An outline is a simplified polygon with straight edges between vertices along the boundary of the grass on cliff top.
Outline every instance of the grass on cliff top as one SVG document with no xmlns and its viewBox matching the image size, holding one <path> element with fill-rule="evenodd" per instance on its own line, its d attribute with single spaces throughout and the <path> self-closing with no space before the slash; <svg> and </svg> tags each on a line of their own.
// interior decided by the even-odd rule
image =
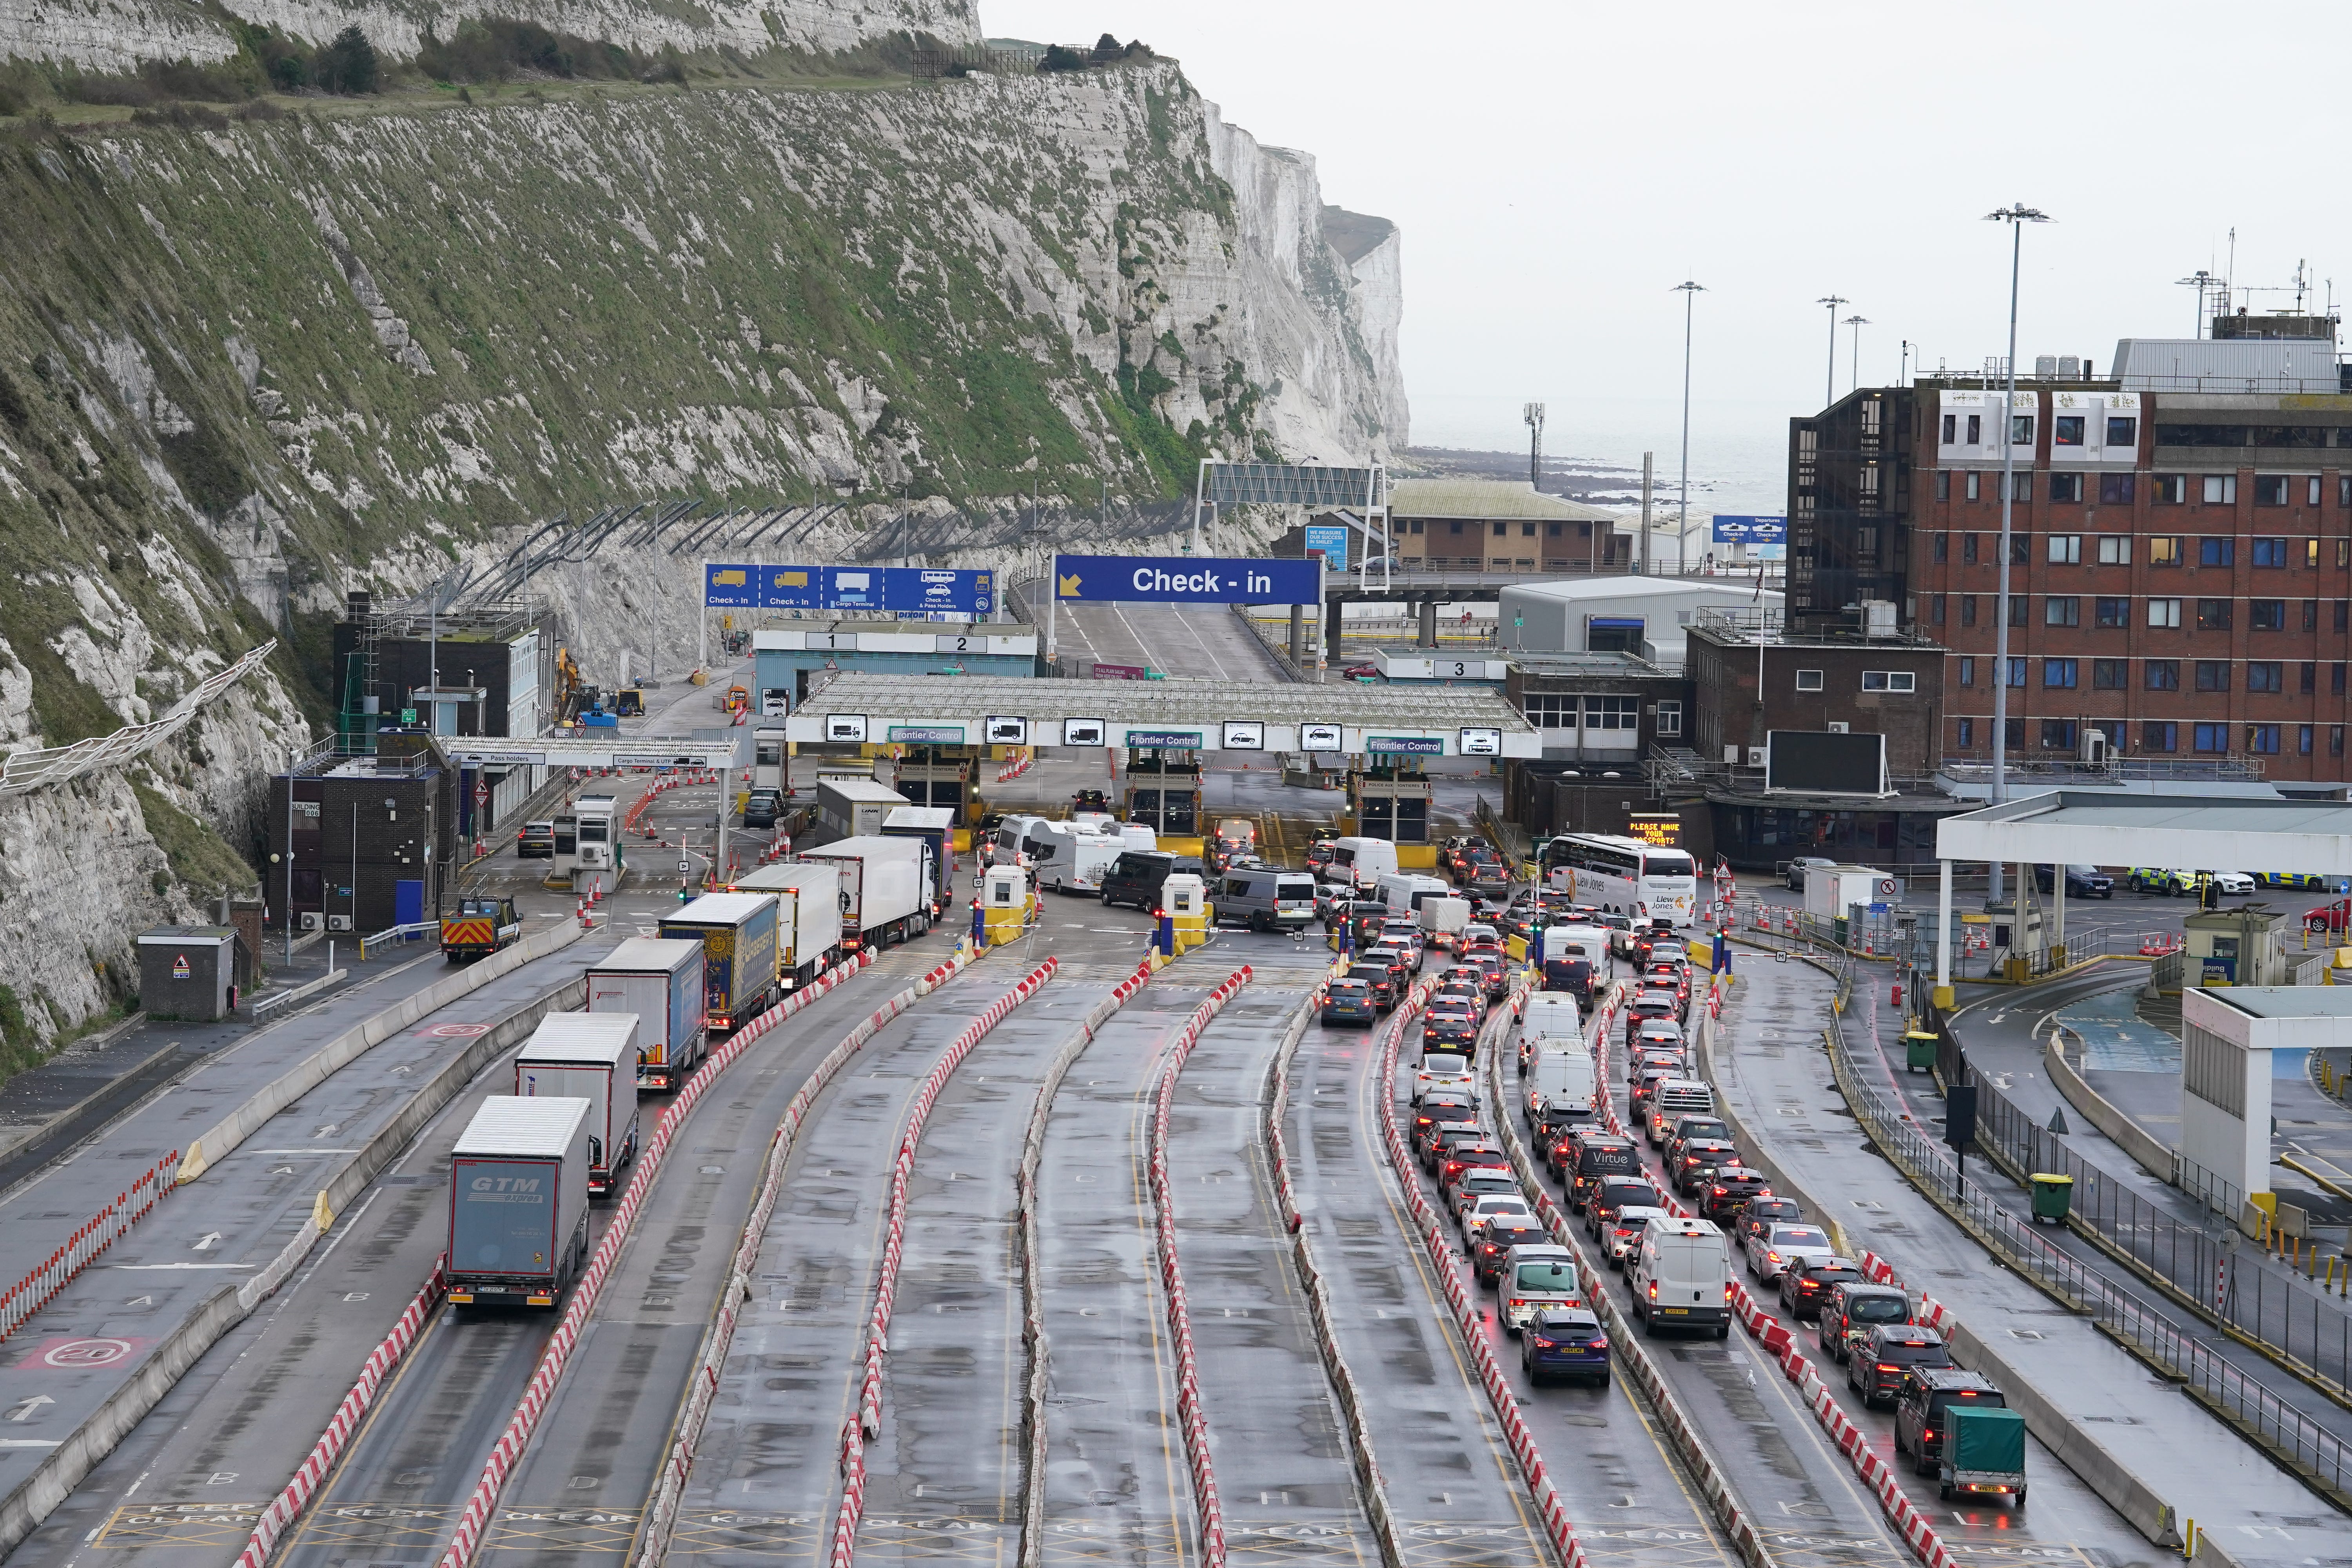
<svg viewBox="0 0 2352 1568">
<path fill-rule="evenodd" d="M 130 786 L 139 804 L 147 830 L 165 854 L 179 883 L 206 897 L 214 896 L 224 887 L 239 893 L 254 889 L 258 879 L 255 872 L 214 828 L 178 808 L 154 788 L 133 779 Z"/>
</svg>

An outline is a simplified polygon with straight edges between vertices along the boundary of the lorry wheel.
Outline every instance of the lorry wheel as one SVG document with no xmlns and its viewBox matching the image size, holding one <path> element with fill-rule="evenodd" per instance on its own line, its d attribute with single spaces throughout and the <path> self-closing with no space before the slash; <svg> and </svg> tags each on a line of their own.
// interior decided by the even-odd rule
<svg viewBox="0 0 2352 1568">
<path fill-rule="evenodd" d="M 1954 1495 L 1953 1487 L 1948 1482 L 1939 1482 L 1938 1490 L 1938 1496 L 1941 1500 L 1948 1501 L 1951 1500 Z"/>
<path fill-rule="evenodd" d="M 2017 1511 L 2022 1512 L 2026 1506 L 2026 1489 L 2021 1486 L 2014 1495 L 2014 1507 Z"/>
</svg>

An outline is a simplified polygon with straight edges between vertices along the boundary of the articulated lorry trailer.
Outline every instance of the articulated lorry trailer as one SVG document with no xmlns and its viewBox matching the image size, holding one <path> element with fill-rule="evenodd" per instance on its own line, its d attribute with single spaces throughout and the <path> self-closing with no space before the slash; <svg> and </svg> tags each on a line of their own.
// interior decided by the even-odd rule
<svg viewBox="0 0 2352 1568">
<path fill-rule="evenodd" d="M 775 896 L 763 893 L 712 893 L 698 899 L 661 919 L 658 932 L 665 938 L 700 939 L 704 958 L 704 989 L 708 1028 L 713 1032 L 734 1030 L 766 1010 L 780 995 L 779 906 Z"/>
<path fill-rule="evenodd" d="M 924 838 L 872 836 L 844 839 L 803 853 L 803 862 L 832 864 L 840 873 L 843 905 L 843 949 L 871 948 L 877 950 L 923 934 L 931 925 L 926 891 L 934 879 L 932 846 Z"/>
<path fill-rule="evenodd" d="M 484 1100 L 451 1152 L 448 1248 L 449 1300 L 454 1303 L 554 1308 L 584 1266 L 588 1256 L 591 1100 L 585 1098 L 490 1096 Z"/>
<path fill-rule="evenodd" d="M 564 1012 L 547 1015 L 517 1055 L 514 1094 L 523 1098 L 573 1097 L 589 1099 L 589 1191 L 592 1197 L 611 1194 L 619 1172 L 635 1160 L 639 1137 L 637 1015 L 618 1012 L 591 1013 Z"/>
<path fill-rule="evenodd" d="M 591 1014 L 626 1014 L 637 1017 L 638 1081 L 640 1089 L 657 1091 L 678 1089 L 707 1054 L 707 1016 L 703 946 L 698 935 L 691 939 L 635 938 L 624 941 L 604 959 L 592 963 L 586 974 L 587 1011 Z"/>
<path fill-rule="evenodd" d="M 782 988 L 787 993 L 807 986 L 841 960 L 844 931 L 841 872 L 837 864 L 828 860 L 777 863 L 758 868 L 730 883 L 732 892 L 772 894 L 778 900 L 778 934 Z"/>
</svg>

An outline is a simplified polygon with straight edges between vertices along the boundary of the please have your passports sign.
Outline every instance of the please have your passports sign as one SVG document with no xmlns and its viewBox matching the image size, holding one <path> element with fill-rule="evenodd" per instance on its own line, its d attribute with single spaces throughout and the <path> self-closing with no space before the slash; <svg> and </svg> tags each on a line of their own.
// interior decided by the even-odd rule
<svg viewBox="0 0 2352 1568">
<path fill-rule="evenodd" d="M 1316 559 L 1297 560 L 1060 554 L 1055 558 L 1055 596 L 1061 601 L 1174 604 L 1316 604 L 1322 586 Z"/>
</svg>

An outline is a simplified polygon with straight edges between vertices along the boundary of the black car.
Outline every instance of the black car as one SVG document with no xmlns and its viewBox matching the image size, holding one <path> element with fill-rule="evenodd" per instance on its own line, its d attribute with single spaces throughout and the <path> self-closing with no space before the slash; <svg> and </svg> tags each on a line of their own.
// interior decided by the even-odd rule
<svg viewBox="0 0 2352 1568">
<path fill-rule="evenodd" d="M 1921 1368 L 1905 1373 L 1896 1398 L 1895 1447 L 1897 1455 L 1909 1457 L 1917 1474 L 1935 1474 L 1948 1426 L 1947 1413 L 1955 1403 L 1984 1408 L 2004 1408 L 2007 1401 L 1999 1387 L 1981 1373 L 1954 1369 Z"/>
<path fill-rule="evenodd" d="M 1588 1228 L 1597 1238 L 1605 1226 L 1613 1222 L 1620 1212 L 1626 1206 L 1661 1206 L 1661 1198 L 1646 1177 L 1608 1176 L 1600 1180 L 1588 1198 L 1585 1210 Z"/>
<path fill-rule="evenodd" d="M 1434 1050 L 1453 1047 L 1466 1052 L 1474 1047 L 1479 1031 L 1478 1023 L 1465 1008 L 1453 1007 L 1433 1008 L 1424 1016 L 1423 1036 L 1424 1050 Z"/>
<path fill-rule="evenodd" d="M 1824 1291 L 1833 1284 L 1865 1279 L 1864 1273 L 1851 1259 L 1834 1256 L 1805 1259 L 1790 1267 L 1780 1277 L 1780 1298 L 1782 1306 L 1801 1321 L 1817 1320 Z"/>
<path fill-rule="evenodd" d="M 553 858 L 555 837 L 553 821 L 530 821 L 525 823 L 518 837 L 516 852 L 519 858 Z"/>
<path fill-rule="evenodd" d="M 2069 864 L 2064 868 L 2067 896 L 2071 898 L 2092 898 L 2113 899 L 2115 888 L 2114 879 L 2095 866 Z M 2035 866 L 2034 872 L 2039 891 L 2046 894 L 2053 892 L 2055 878 L 2052 865 L 2043 864 Z"/>
<path fill-rule="evenodd" d="M 1515 1246 L 1542 1246 L 1551 1239 L 1539 1224 L 1525 1215 L 1498 1215 L 1486 1223 L 1472 1251 L 1474 1275 L 1480 1285 L 1493 1287 L 1507 1261 L 1509 1249 Z"/>
<path fill-rule="evenodd" d="M 1761 1171 L 1736 1165 L 1718 1167 L 1706 1189 L 1701 1209 L 1703 1216 L 1720 1225 L 1727 1225 L 1735 1219 L 1749 1200 L 1769 1192 L 1769 1180 Z"/>
<path fill-rule="evenodd" d="M 1846 1377 L 1849 1387 L 1860 1393 L 1867 1407 L 1894 1402 L 1906 1373 L 1913 1368 L 1940 1368 L 1953 1365 L 1944 1342 L 1935 1331 L 1909 1324 L 1874 1326 L 1846 1359 Z"/>
<path fill-rule="evenodd" d="M 1391 1009 L 1397 1005 L 1398 994 L 1396 976 L 1385 963 L 1371 962 L 1356 963 L 1349 968 L 1345 978 L 1365 982 L 1370 988 L 1377 1006 L 1384 1013 Z"/>
<path fill-rule="evenodd" d="M 1438 1131 L 1447 1126 L 1461 1124 L 1475 1124 L 1479 1118 L 1475 1106 L 1457 1097 L 1446 1098 L 1433 1095 L 1426 1098 L 1414 1115 L 1412 1142 L 1416 1151 L 1424 1151 L 1437 1135 Z"/>
<path fill-rule="evenodd" d="M 1695 1196 L 1710 1183 L 1717 1171 L 1740 1164 L 1736 1145 L 1722 1138 L 1688 1138 L 1667 1171 L 1678 1193 L 1686 1197 Z"/>
<path fill-rule="evenodd" d="M 745 828 L 773 828 L 782 807 L 781 791 L 770 788 L 752 790 L 747 797 L 742 815 L 742 824 Z"/>
</svg>

